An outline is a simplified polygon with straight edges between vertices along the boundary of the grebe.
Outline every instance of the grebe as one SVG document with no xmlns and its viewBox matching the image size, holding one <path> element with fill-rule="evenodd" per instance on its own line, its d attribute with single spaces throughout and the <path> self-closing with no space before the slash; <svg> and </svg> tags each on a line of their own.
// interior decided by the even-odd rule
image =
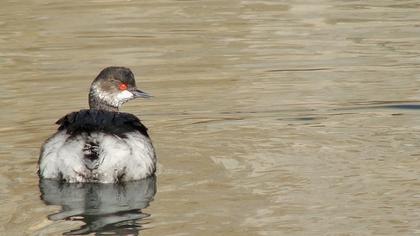
<svg viewBox="0 0 420 236">
<path fill-rule="evenodd" d="M 134 76 L 130 69 L 123 67 L 107 67 L 100 72 L 91 85 L 89 95 L 89 108 L 67 114 L 56 122 L 59 126 L 58 131 L 45 141 L 41 149 L 38 174 L 41 178 L 56 179 L 67 182 L 91 182 L 112 183 L 143 179 L 154 174 L 156 169 L 156 157 L 154 149 L 146 128 L 134 114 L 119 112 L 120 106 L 129 100 L 142 97 L 146 98 L 151 96 L 137 89 Z"/>
</svg>

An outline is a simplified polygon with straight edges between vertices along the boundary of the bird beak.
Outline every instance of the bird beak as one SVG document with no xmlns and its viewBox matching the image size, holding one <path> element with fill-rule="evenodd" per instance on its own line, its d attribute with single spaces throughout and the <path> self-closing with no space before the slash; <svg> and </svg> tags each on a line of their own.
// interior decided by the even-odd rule
<svg viewBox="0 0 420 236">
<path fill-rule="evenodd" d="M 130 91 L 134 96 L 134 98 L 148 98 L 153 97 L 147 93 L 137 89 L 132 90 Z"/>
</svg>

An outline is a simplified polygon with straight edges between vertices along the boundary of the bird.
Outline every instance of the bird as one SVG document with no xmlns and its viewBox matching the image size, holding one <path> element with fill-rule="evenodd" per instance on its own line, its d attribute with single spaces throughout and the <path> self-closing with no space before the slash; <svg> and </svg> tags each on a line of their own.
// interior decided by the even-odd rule
<svg viewBox="0 0 420 236">
<path fill-rule="evenodd" d="M 53 179 L 64 182 L 75 183 L 82 182 L 115 183 L 144 179 L 155 174 L 157 158 L 148 130 L 134 114 L 119 112 L 121 106 L 128 101 L 138 98 L 148 98 L 152 96 L 137 88 L 133 72 L 127 67 L 110 66 L 103 69 L 91 83 L 89 94 L 89 109 L 84 109 L 66 114 L 55 123 L 59 126 L 56 132 L 44 142 L 41 148 L 38 164 L 38 174 L 41 179 Z"/>
</svg>

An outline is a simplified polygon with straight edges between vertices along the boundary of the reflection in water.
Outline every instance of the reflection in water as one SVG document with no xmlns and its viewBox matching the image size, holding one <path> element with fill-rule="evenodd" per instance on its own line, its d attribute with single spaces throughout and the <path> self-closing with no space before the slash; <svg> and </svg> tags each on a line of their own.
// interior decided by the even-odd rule
<svg viewBox="0 0 420 236">
<path fill-rule="evenodd" d="M 59 212 L 48 216 L 49 219 L 54 221 L 61 220 L 82 221 L 86 224 L 77 229 L 64 233 L 66 235 L 73 235 L 88 234 L 94 232 L 98 234 L 137 235 L 141 227 L 137 220 L 150 216 L 140 210 L 147 207 L 154 196 L 156 192 L 156 177 L 153 176 L 143 180 L 130 182 L 122 184 L 79 183 L 62 183 L 52 180 L 40 180 L 41 199 L 48 205 L 61 205 L 63 209 Z"/>
</svg>

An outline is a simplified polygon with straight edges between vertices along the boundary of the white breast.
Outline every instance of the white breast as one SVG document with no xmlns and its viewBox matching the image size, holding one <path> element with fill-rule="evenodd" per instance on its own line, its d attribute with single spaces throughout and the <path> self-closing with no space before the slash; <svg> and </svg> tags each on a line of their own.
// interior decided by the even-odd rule
<svg viewBox="0 0 420 236">
<path fill-rule="evenodd" d="M 41 177 L 55 179 L 62 178 L 69 182 L 97 182 L 110 183 L 119 181 L 122 177 L 124 181 L 143 179 L 151 175 L 155 172 L 156 158 L 154 149 L 149 138 L 136 131 L 127 133 L 125 138 L 121 138 L 117 136 L 98 132 L 89 134 L 82 134 L 71 137 L 62 130 L 46 141 L 41 152 L 39 171 Z M 86 140 L 96 139 L 99 147 L 99 158 L 95 160 L 94 165 L 87 165 L 86 159 L 83 150 Z M 88 166 L 97 166 L 92 171 Z"/>
</svg>

